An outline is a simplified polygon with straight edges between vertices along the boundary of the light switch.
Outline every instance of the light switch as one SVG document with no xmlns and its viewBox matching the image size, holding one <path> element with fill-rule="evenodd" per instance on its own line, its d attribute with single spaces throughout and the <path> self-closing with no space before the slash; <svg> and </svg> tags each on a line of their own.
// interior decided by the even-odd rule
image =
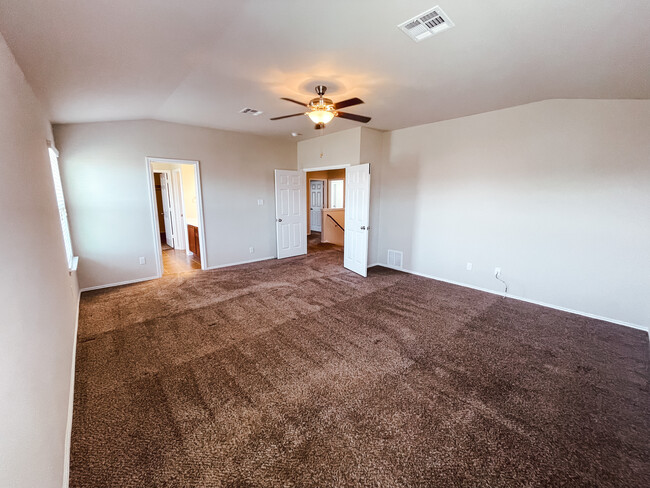
<svg viewBox="0 0 650 488">
<path fill-rule="evenodd" d="M 259 206 L 263 206 L 263 199 L 258 199 L 257 201 L 257 205 Z"/>
</svg>

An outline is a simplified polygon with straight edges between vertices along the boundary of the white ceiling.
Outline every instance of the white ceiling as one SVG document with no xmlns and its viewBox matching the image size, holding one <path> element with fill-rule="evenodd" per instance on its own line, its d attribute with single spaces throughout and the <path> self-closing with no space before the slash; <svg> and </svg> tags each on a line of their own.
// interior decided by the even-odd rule
<svg viewBox="0 0 650 488">
<path fill-rule="evenodd" d="M 326 2 L 301 0 L 0 0 L 0 30 L 53 122 L 79 122 L 149 118 L 259 134 L 288 136 L 294 130 L 309 138 L 318 134 L 305 116 L 272 122 L 268 118 L 302 111 L 299 106 L 279 99 L 284 96 L 308 101 L 317 82 L 326 84 L 334 101 L 357 96 L 367 103 L 346 110 L 374 118 L 367 127 L 389 130 L 458 117 L 550 98 L 650 98 L 650 2 L 646 0 L 491 0 L 330 0 Z M 457 25 L 452 29 L 416 44 L 395 26 L 438 4 Z M 326 129 L 330 132 L 358 126 L 353 122 L 336 118 Z M 264 111 L 257 117 L 238 113 L 244 106 Z"/>
</svg>

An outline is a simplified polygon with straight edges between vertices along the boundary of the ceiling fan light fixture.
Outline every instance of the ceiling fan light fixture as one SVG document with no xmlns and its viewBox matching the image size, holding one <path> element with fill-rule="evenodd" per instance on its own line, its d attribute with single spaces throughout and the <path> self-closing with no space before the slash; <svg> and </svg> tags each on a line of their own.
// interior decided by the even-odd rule
<svg viewBox="0 0 650 488">
<path fill-rule="evenodd" d="M 365 103 L 360 99 L 355 97 L 335 103 L 331 99 L 323 97 L 328 87 L 320 85 L 315 88 L 318 97 L 310 100 L 307 104 L 290 98 L 282 98 L 282 99 L 302 106 L 308 109 L 304 112 L 271 118 L 270 120 L 278 120 L 305 115 L 307 115 L 314 124 L 316 129 L 321 129 L 335 117 L 338 117 L 363 123 L 368 123 L 372 118 L 340 111 L 340 109 Z"/>
<path fill-rule="evenodd" d="M 335 113 L 331 111 L 322 109 L 319 109 L 308 112 L 307 114 L 313 123 L 317 124 L 321 123 L 326 124 L 331 121 L 335 117 Z"/>
</svg>

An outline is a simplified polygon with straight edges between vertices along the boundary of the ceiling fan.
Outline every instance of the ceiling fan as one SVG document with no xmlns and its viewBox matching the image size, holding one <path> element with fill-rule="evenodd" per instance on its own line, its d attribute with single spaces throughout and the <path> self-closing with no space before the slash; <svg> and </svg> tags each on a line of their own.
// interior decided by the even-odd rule
<svg viewBox="0 0 650 488">
<path fill-rule="evenodd" d="M 271 118 L 270 120 L 278 120 L 297 116 L 306 115 L 314 122 L 316 129 L 321 129 L 335 117 L 343 118 L 359 122 L 366 123 L 370 121 L 370 117 L 363 116 L 339 111 L 339 109 L 348 107 L 364 103 L 360 98 L 352 98 L 336 103 L 330 99 L 324 97 L 327 87 L 323 85 L 319 85 L 314 88 L 318 96 L 307 103 L 300 102 L 289 98 L 281 98 L 285 100 L 307 107 L 307 111 L 289 115 Z"/>
</svg>

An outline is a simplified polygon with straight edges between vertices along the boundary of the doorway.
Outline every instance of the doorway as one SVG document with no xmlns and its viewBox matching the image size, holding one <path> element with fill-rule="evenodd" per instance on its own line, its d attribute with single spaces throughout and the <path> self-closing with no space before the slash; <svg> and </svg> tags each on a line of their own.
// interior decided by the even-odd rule
<svg viewBox="0 0 650 488">
<path fill-rule="evenodd" d="M 307 169 L 302 171 L 275 170 L 277 255 L 278 259 L 324 250 L 336 246 L 344 253 L 343 266 L 363 276 L 367 276 L 370 192 L 370 164 L 344 165 L 336 167 Z M 312 183 L 322 181 L 322 206 L 320 217 L 315 215 L 313 203 L 319 202 L 319 186 Z"/>
<path fill-rule="evenodd" d="M 153 228 L 154 231 L 158 277 L 204 269 L 206 264 L 201 191 L 198 161 L 191 161 L 154 158 L 146 158 L 147 170 L 149 178 Z"/>
<path fill-rule="evenodd" d="M 309 198 L 308 230 L 307 234 L 308 244 L 308 253 L 335 248 L 344 251 L 344 222 L 345 218 L 344 193 L 346 168 L 335 169 L 307 171 L 306 175 Z"/>
</svg>

